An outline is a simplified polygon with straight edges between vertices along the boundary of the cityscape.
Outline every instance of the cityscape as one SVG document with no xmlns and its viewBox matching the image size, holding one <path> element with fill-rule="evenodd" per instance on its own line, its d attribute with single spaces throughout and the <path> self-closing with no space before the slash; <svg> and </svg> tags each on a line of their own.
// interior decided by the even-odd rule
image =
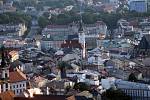
<svg viewBox="0 0 150 100">
<path fill-rule="evenodd" d="M 150 24 L 150 0 L 0 0 L 0 100 L 150 100 Z"/>
</svg>

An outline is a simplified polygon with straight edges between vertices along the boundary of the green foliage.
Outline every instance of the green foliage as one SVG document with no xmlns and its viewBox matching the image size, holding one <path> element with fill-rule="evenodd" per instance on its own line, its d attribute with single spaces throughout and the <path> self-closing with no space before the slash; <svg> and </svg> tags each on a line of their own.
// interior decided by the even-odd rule
<svg viewBox="0 0 150 100">
<path fill-rule="evenodd" d="M 108 90 L 104 93 L 101 95 L 106 98 L 108 99 L 106 100 L 131 100 L 131 98 L 125 94 L 125 93 L 120 90 L 116 90 L 110 89 Z"/>
<path fill-rule="evenodd" d="M 66 89 L 66 93 L 68 93 L 71 88 L 71 86 L 67 86 Z"/>
<path fill-rule="evenodd" d="M 45 6 L 49 6 L 53 8 L 62 8 L 66 6 L 68 6 L 76 3 L 75 2 L 74 0 L 45 0 L 44 5 Z"/>
<path fill-rule="evenodd" d="M 36 6 L 37 4 L 37 0 L 20 0 L 19 2 L 17 1 L 14 2 L 14 6 L 20 9 L 25 10 L 23 9 L 27 6 Z"/>
<path fill-rule="evenodd" d="M 13 23 L 26 23 L 24 24 L 29 25 L 31 21 L 31 16 L 25 14 L 17 13 L 3 13 L 5 14 L 0 14 L 0 24 L 4 24 Z"/>
<path fill-rule="evenodd" d="M 49 22 L 49 21 L 46 17 L 42 16 L 40 18 L 39 16 L 38 22 L 40 27 L 43 28 L 50 23 Z"/>
<path fill-rule="evenodd" d="M 71 16 L 70 16 L 67 14 L 59 14 L 57 17 L 57 19 L 56 23 L 59 24 L 70 23 L 71 21 Z"/>
<path fill-rule="evenodd" d="M 97 16 L 95 14 L 88 12 L 86 13 L 84 13 L 83 16 L 83 22 L 87 24 L 92 24 L 96 22 Z"/>
<path fill-rule="evenodd" d="M 128 81 L 135 82 L 139 81 L 138 80 L 134 74 L 135 73 L 131 73 L 128 78 Z"/>
<path fill-rule="evenodd" d="M 63 61 L 59 62 L 58 63 L 58 69 L 69 69 L 71 67 L 67 62 Z"/>
<path fill-rule="evenodd" d="M 90 90 L 90 86 L 84 83 L 80 82 L 79 83 L 75 83 L 74 87 L 72 87 L 76 90 L 85 91 L 89 91 Z"/>
<path fill-rule="evenodd" d="M 66 76 L 66 69 L 70 69 L 71 67 L 67 62 L 61 61 L 62 62 L 58 62 L 58 69 L 60 70 L 61 74 L 61 78 L 65 78 Z"/>
<path fill-rule="evenodd" d="M 117 22 L 121 17 L 121 15 L 119 14 L 115 14 L 111 13 L 113 14 L 104 13 L 102 14 L 100 14 L 98 18 L 102 19 L 107 25 L 109 27 L 107 28 L 111 30 L 117 28 Z"/>
</svg>

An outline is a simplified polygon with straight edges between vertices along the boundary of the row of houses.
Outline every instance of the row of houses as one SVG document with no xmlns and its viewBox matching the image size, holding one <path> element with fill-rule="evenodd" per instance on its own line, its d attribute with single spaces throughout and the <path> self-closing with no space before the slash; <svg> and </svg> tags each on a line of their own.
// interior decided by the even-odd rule
<svg viewBox="0 0 150 100">
<path fill-rule="evenodd" d="M 43 47 L 48 49 L 52 47 L 54 47 L 54 49 L 56 49 L 60 48 L 60 47 L 64 40 L 75 38 L 77 39 L 79 38 L 78 35 L 78 30 L 79 26 L 76 24 L 72 24 L 74 25 L 49 25 L 45 28 L 44 28 L 42 32 L 43 38 L 41 41 L 41 46 L 43 46 Z M 94 24 L 92 24 L 84 25 L 85 37 L 85 39 L 87 43 L 87 47 L 88 49 L 92 49 L 92 48 L 96 47 L 97 44 L 96 39 L 99 38 L 100 35 L 102 35 L 106 36 L 107 32 L 107 27 L 105 23 L 101 21 L 99 21 Z M 92 43 L 90 42 L 93 41 Z"/>
<path fill-rule="evenodd" d="M 15 24 L 17 25 L 11 24 L 1 24 L 0 27 L 0 35 L 3 36 L 13 36 L 16 37 L 14 36 L 18 37 L 23 36 L 25 32 L 27 29 L 26 25 L 21 23 L 19 24 Z"/>
</svg>

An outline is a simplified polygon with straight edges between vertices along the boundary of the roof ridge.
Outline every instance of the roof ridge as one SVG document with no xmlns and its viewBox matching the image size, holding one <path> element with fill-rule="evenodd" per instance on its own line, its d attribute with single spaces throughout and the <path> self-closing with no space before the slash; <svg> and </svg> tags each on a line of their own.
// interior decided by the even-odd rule
<svg viewBox="0 0 150 100">
<path fill-rule="evenodd" d="M 26 77 L 24 73 L 22 71 L 21 73 L 21 69 L 20 71 L 17 67 L 16 69 L 17 71 L 25 80 L 26 78 Z"/>
</svg>

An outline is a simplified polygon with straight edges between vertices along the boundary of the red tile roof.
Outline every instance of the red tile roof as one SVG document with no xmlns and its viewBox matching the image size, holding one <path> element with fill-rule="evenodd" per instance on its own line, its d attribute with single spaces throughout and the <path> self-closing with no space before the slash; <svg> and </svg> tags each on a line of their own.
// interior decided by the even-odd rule
<svg viewBox="0 0 150 100">
<path fill-rule="evenodd" d="M 13 71 L 15 72 L 10 72 L 10 74 L 9 79 L 11 83 L 21 82 L 22 81 L 26 81 L 27 80 L 25 75 L 21 72 L 17 71 Z"/>
<path fill-rule="evenodd" d="M 18 53 L 18 51 L 12 50 L 14 51 L 10 51 L 9 53 L 11 56 L 12 57 L 16 56 Z"/>
<path fill-rule="evenodd" d="M 82 45 L 80 44 L 78 40 L 64 40 L 66 41 L 62 44 L 61 45 L 62 48 L 77 48 L 82 49 Z"/>
<path fill-rule="evenodd" d="M 12 91 L 6 91 L 8 92 L 4 92 L 0 94 L 0 100 L 14 100 L 13 97 L 14 99 L 15 95 Z"/>
</svg>

